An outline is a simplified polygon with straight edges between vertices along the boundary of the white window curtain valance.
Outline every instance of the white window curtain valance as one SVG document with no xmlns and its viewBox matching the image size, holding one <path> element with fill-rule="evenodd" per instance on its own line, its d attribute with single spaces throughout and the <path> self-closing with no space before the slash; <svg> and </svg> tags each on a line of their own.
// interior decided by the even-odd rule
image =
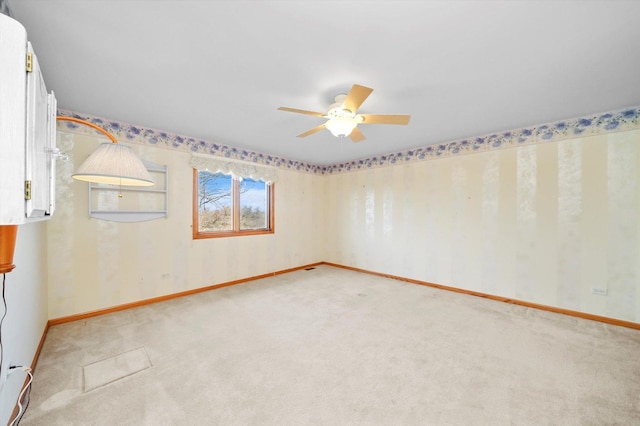
<svg viewBox="0 0 640 426">
<path fill-rule="evenodd" d="M 192 153 L 190 165 L 197 170 L 205 170 L 214 173 L 220 172 L 226 174 L 230 174 L 236 178 L 249 178 L 263 181 L 267 183 L 275 183 L 277 179 L 277 170 L 271 167 L 236 161 L 228 159 L 200 154 Z"/>
</svg>

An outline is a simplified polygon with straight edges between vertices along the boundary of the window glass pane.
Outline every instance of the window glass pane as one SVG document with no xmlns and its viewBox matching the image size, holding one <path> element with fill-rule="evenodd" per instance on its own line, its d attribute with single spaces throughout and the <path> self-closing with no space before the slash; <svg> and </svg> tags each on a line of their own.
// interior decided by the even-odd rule
<svg viewBox="0 0 640 426">
<path fill-rule="evenodd" d="M 212 173 L 205 171 L 198 171 L 198 207 L 199 231 L 203 232 L 220 231 L 229 231 L 233 230 L 232 212 L 232 192 L 233 184 L 231 176 L 220 173 Z"/>
<path fill-rule="evenodd" d="M 265 229 L 268 227 L 268 208 L 268 186 L 265 182 L 244 178 L 240 184 L 240 230 Z"/>
</svg>

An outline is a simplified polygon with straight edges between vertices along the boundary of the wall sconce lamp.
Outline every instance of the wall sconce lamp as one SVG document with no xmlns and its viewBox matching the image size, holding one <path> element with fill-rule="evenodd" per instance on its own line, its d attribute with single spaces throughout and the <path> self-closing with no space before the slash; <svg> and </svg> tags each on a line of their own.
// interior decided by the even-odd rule
<svg viewBox="0 0 640 426">
<path fill-rule="evenodd" d="M 112 142 L 102 143 L 77 169 L 72 177 L 77 180 L 105 184 L 128 186 L 152 186 L 154 183 L 145 166 L 132 148 L 119 144 L 115 137 L 104 129 L 88 121 L 72 117 L 62 116 L 57 116 L 56 119 L 62 121 L 70 121 L 91 127 L 107 136 Z"/>
<path fill-rule="evenodd" d="M 111 142 L 103 143 L 80 166 L 72 176 L 74 179 L 102 184 L 107 184 L 125 186 L 152 186 L 154 183 L 145 166 L 132 148 L 118 144 L 116 138 L 104 129 L 90 122 L 77 118 L 57 115 L 56 119 L 62 121 L 69 121 L 85 125 L 95 129 L 107 136 Z M 11 271 L 16 267 L 13 263 L 17 230 L 17 225 L 0 225 L 0 275 Z"/>
</svg>

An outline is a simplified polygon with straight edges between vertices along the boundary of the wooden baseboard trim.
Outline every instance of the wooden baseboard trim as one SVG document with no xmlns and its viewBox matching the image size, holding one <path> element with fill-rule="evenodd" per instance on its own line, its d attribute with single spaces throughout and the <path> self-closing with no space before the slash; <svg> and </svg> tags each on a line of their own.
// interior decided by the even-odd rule
<svg viewBox="0 0 640 426">
<path fill-rule="evenodd" d="M 45 325 L 41 338 L 35 352 L 32 362 L 30 366 L 32 374 L 34 374 L 36 369 L 37 363 L 42 349 L 48 332 L 49 326 L 48 321 Z M 19 408 L 18 403 L 21 402 L 17 400 L 9 420 L 8 424 L 12 423 L 19 412 Z M 29 378 L 30 377 L 26 376 L 20 391 L 22 391 L 28 382 Z"/>
<path fill-rule="evenodd" d="M 545 305 L 459 288 L 383 273 L 353 267 L 329 262 L 323 261 L 315 263 L 250 277 L 213 285 L 143 300 L 94 311 L 52 319 L 48 321 L 34 361 L 34 366 L 45 338 L 46 332 L 50 326 L 71 322 L 150 304 L 198 293 L 243 283 L 321 265 L 325 265 L 383 277 L 419 285 L 465 294 L 488 299 L 552 312 L 624 327 L 640 330 L 640 323 L 633 322 L 561 308 Z"/>
<path fill-rule="evenodd" d="M 321 262 L 321 264 L 378 276 L 420 285 L 489 299 L 536 309 L 543 310 L 575 317 L 591 320 L 614 325 L 640 330 L 640 323 L 633 322 L 602 316 L 561 308 L 545 305 L 533 303 L 515 299 L 493 295 L 485 293 L 437 284 L 383 273 L 376 272 L 358 268 L 327 262 Z"/>
<path fill-rule="evenodd" d="M 31 366 L 32 372 L 35 372 L 41 351 L 45 342 L 49 327 L 48 321 L 45 325 L 39 344 L 34 355 L 34 357 Z"/>
<path fill-rule="evenodd" d="M 48 322 L 48 326 L 51 326 L 84 319 L 124 310 L 151 304 L 198 293 L 217 289 L 247 282 L 270 277 L 320 265 L 322 262 L 315 263 L 273 272 L 213 285 L 166 295 L 147 299 L 89 312 L 51 319 Z"/>
</svg>

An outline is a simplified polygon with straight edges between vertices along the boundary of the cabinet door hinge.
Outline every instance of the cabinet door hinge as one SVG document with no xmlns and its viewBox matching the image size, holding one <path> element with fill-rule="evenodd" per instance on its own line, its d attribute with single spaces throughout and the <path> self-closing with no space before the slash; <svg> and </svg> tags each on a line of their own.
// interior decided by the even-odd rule
<svg viewBox="0 0 640 426">
<path fill-rule="evenodd" d="M 32 72 L 33 70 L 33 56 L 31 52 L 28 52 L 26 55 L 26 71 L 28 72 Z"/>
<path fill-rule="evenodd" d="M 26 180 L 25 183 L 25 200 L 31 200 L 31 186 L 32 182 L 30 180 Z"/>
</svg>

